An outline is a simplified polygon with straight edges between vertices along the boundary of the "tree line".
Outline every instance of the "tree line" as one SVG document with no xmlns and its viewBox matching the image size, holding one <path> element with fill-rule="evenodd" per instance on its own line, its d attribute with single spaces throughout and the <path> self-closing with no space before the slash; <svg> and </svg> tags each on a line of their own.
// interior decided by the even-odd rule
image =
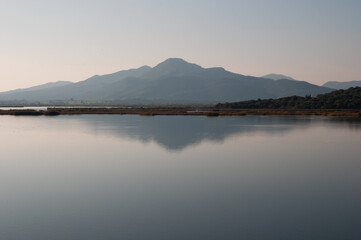
<svg viewBox="0 0 361 240">
<path fill-rule="evenodd" d="M 275 99 L 261 99 L 245 101 L 238 102 L 224 103 L 220 103 L 215 106 L 218 108 L 227 108 L 258 109 L 361 109 L 361 87 L 353 87 L 346 90 L 337 90 L 329 93 L 317 95 L 316 97 L 312 97 L 309 95 L 304 96 L 306 97 L 293 96 Z"/>
</svg>

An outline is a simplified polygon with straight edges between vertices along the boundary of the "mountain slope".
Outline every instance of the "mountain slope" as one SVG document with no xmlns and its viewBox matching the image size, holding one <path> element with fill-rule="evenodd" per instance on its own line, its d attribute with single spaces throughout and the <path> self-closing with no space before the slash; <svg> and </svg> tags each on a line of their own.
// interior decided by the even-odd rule
<svg viewBox="0 0 361 240">
<path fill-rule="evenodd" d="M 361 87 L 361 81 L 353 81 L 345 82 L 329 81 L 324 84 L 323 87 L 326 87 L 334 89 L 347 89 L 351 87 Z"/>
<path fill-rule="evenodd" d="M 58 81 L 56 82 L 50 82 L 45 84 L 39 85 L 32 87 L 22 89 L 18 89 L 5 92 L 1 93 L 0 94 L 7 94 L 20 93 L 29 91 L 33 91 L 47 89 L 55 87 L 61 87 L 70 84 L 74 83 L 73 82 L 67 81 Z"/>
<path fill-rule="evenodd" d="M 17 100 L 34 101 L 50 101 L 59 100 L 80 99 L 84 100 L 89 99 L 95 99 L 104 100 L 107 93 L 113 90 L 111 86 L 112 83 L 117 82 L 129 77 L 137 77 L 141 76 L 151 68 L 147 66 L 144 66 L 137 69 L 133 69 L 120 71 L 115 73 L 103 75 L 102 76 L 96 75 L 87 79 L 86 80 L 49 89 L 36 89 L 31 91 L 15 92 L 8 92 L 0 93 L 0 101 L 13 101 Z"/>
<path fill-rule="evenodd" d="M 203 68 L 195 64 L 189 63 L 181 59 L 172 58 L 163 62 L 152 68 L 146 66 L 136 69 L 127 70 L 100 76 L 95 76 L 83 81 L 49 89 L 39 89 L 30 91 L 0 94 L 0 101 L 19 100 L 30 101 L 52 101 L 61 100 L 65 101 L 70 99 L 77 100 L 95 100 L 119 103 L 160 103 L 213 103 L 231 101 L 237 101 L 262 98 L 275 98 L 293 95 L 305 96 L 306 95 L 316 95 L 322 93 L 330 92 L 330 89 L 314 85 L 306 82 L 289 80 L 285 79 L 275 81 L 271 79 L 246 76 L 229 72 L 222 68 Z"/>
</svg>

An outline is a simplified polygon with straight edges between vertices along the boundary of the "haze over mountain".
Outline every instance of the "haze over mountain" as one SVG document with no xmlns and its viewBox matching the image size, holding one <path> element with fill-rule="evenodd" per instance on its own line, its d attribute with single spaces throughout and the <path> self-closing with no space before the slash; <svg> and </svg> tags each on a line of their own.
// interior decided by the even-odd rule
<svg viewBox="0 0 361 240">
<path fill-rule="evenodd" d="M 65 101 L 72 100 L 83 101 L 123 103 L 155 103 L 160 104 L 181 103 L 214 103 L 232 101 L 237 101 L 262 98 L 276 98 L 294 95 L 302 96 L 309 95 L 315 96 L 315 95 L 332 91 L 331 89 L 315 85 L 305 82 L 285 79 L 279 80 L 275 80 L 232 73 L 220 67 L 212 68 L 203 68 L 199 65 L 193 64 L 177 58 L 170 58 L 154 67 L 143 66 L 137 69 L 126 70 L 100 76 L 96 75 L 83 81 L 74 83 L 67 83 L 61 86 L 56 86 L 44 88 L 44 85 L 18 91 L 13 91 L 0 93 L 0 102 L 13 101 L 20 101 L 50 103 L 53 101 Z"/>
<path fill-rule="evenodd" d="M 335 89 L 347 89 L 351 87 L 361 87 L 361 81 L 353 81 L 345 82 L 329 81 L 322 85 L 324 87 Z"/>
<path fill-rule="evenodd" d="M 269 75 L 262 76 L 262 78 L 266 78 L 274 80 L 280 80 L 284 79 L 291 80 L 296 80 L 291 77 L 284 75 L 280 74 L 276 74 L 272 73 L 273 74 L 267 74 Z"/>
</svg>

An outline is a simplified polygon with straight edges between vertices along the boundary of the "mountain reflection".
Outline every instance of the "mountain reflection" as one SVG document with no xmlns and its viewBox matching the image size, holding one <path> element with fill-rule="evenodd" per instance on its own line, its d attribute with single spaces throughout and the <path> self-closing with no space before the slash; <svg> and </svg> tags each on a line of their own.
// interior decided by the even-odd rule
<svg viewBox="0 0 361 240">
<path fill-rule="evenodd" d="M 70 118 L 78 120 L 83 124 L 91 128 L 92 131 L 98 134 L 110 134 L 117 137 L 135 139 L 144 142 L 154 141 L 168 150 L 174 151 L 181 150 L 189 146 L 194 145 L 206 140 L 211 141 L 221 142 L 230 137 L 235 135 L 260 133 L 265 134 L 283 134 L 295 129 L 304 128 L 308 127 L 313 119 L 294 117 L 260 116 L 226 117 L 220 117 L 214 118 L 199 116 L 200 117 L 178 116 L 162 116 L 148 117 L 133 115 L 84 115 L 82 116 L 71 116 Z"/>
</svg>

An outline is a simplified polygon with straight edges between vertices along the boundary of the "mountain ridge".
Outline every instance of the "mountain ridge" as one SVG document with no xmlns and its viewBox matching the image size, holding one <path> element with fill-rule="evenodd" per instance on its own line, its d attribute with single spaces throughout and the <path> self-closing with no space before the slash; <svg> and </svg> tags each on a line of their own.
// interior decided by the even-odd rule
<svg viewBox="0 0 361 240">
<path fill-rule="evenodd" d="M 261 98 L 274 98 L 295 95 L 303 96 L 308 95 L 316 95 L 322 93 L 330 92 L 330 89 L 311 84 L 306 82 L 289 80 L 285 79 L 281 80 L 275 80 L 243 75 L 226 71 L 223 67 L 205 68 L 193 63 L 189 63 L 182 59 L 176 58 L 169 58 L 152 68 L 147 66 L 143 66 L 139 68 L 124 70 L 109 74 L 101 75 L 96 75 L 82 81 L 48 89 L 37 89 L 29 91 L 7 93 L 0 93 L 0 101 L 52 102 L 53 101 L 67 101 L 71 100 L 80 101 L 111 102 L 119 104 L 124 103 L 140 102 L 145 104 L 149 103 L 166 104 L 190 104 L 194 103 L 207 104 L 230 101 L 236 101 Z"/>
<path fill-rule="evenodd" d="M 327 82 L 324 84 L 322 86 L 334 89 L 347 89 L 351 87 L 361 87 L 361 81 L 357 80 L 353 80 L 355 81 L 342 82 L 336 81 L 331 81 Z"/>
<path fill-rule="evenodd" d="M 42 84 L 27 88 L 21 88 L 8 91 L 4 92 L 1 92 L 0 94 L 5 94 L 16 93 L 28 91 L 44 89 L 48 89 L 48 88 L 64 86 L 70 84 L 74 83 L 70 81 L 57 81 L 55 82 L 50 82 L 43 84 Z"/>
</svg>

